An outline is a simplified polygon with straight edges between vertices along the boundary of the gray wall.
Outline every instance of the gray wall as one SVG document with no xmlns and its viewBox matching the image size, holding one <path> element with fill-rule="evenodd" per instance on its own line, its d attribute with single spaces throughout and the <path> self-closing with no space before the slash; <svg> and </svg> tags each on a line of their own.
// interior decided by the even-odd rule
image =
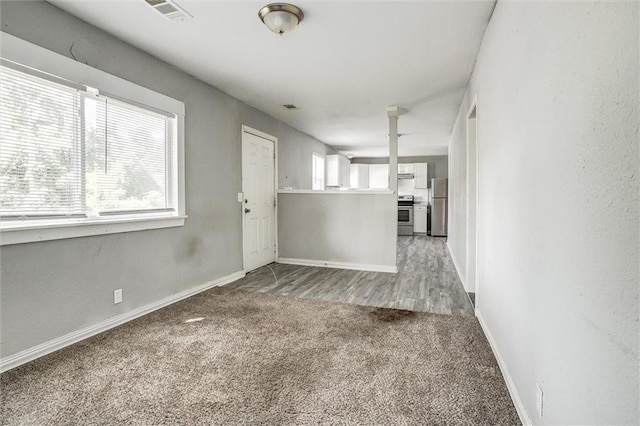
<svg viewBox="0 0 640 426">
<path fill-rule="evenodd" d="M 278 142 L 279 167 L 278 176 L 278 188 L 291 187 L 295 189 L 312 189 L 312 154 L 315 153 L 323 155 L 334 154 L 342 155 L 329 146 L 297 131 L 288 126 L 283 126 L 280 133 L 281 138 Z"/>
<path fill-rule="evenodd" d="M 428 163 L 428 187 L 431 187 L 431 179 L 436 178 L 448 178 L 448 156 L 412 156 L 410 157 L 401 157 L 398 159 L 398 163 Z M 389 160 L 388 157 L 373 157 L 369 158 L 361 157 L 354 157 L 350 162 L 354 164 L 388 164 Z"/>
<path fill-rule="evenodd" d="M 395 267 L 396 263 L 397 215 L 397 197 L 393 194 L 333 194 L 329 192 L 308 194 L 278 193 L 279 210 L 278 229 L 279 258 L 291 258 Z"/>
<path fill-rule="evenodd" d="M 451 190 L 464 200 L 465 182 L 466 114 L 475 96 L 478 100 L 479 246 L 477 309 L 517 394 L 521 408 L 534 424 L 639 424 L 639 335 L 640 244 L 639 101 L 639 2 L 498 2 L 482 44 L 476 66 L 451 138 Z M 464 234 L 465 210 L 451 208 L 450 229 L 462 232 L 462 240 L 450 245 L 458 261 L 465 256 Z M 536 386 L 544 391 L 544 416 L 539 418 L 536 408 Z"/>
<path fill-rule="evenodd" d="M 280 181 L 288 175 L 296 187 L 311 187 L 311 150 L 329 150 L 323 144 L 171 66 L 71 16 L 46 2 L 2 2 L 1 22 L 3 31 L 68 57 L 71 44 L 76 58 L 92 66 L 182 101 L 186 107 L 186 206 L 189 217 L 184 227 L 7 246 L 1 247 L 1 356 L 5 357 L 39 344 L 242 269 L 241 217 L 235 195 L 241 191 L 241 126 L 245 124 L 279 138 Z M 123 287 L 124 302 L 113 306 L 113 291 Z"/>
</svg>

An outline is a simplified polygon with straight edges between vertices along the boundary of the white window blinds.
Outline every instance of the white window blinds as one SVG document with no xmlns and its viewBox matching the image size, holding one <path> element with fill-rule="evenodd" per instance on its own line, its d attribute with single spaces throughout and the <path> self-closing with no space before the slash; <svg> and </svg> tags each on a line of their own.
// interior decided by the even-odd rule
<svg viewBox="0 0 640 426">
<path fill-rule="evenodd" d="M 171 143 L 173 139 L 173 120 L 169 117 L 112 99 L 103 97 L 97 98 L 86 97 L 84 105 L 85 113 L 85 135 L 87 155 L 87 204 L 89 209 L 104 214 L 111 214 L 131 212 L 171 210 L 170 203 L 170 161 Z"/>
<path fill-rule="evenodd" d="M 176 117 L 116 99 L 87 92 L 47 79 L 2 66 L 0 70 L 1 81 L 0 112 L 0 213 L 4 219 L 72 216 L 91 217 L 106 215 L 175 211 L 175 201 L 172 196 L 173 177 L 171 171 Z"/>
<path fill-rule="evenodd" d="M 0 214 L 5 217 L 44 216 L 68 216 L 84 214 L 84 199 L 81 174 L 82 170 L 79 131 L 80 122 L 78 114 L 79 94 L 77 90 L 4 67 L 1 67 L 0 77 Z"/>
</svg>

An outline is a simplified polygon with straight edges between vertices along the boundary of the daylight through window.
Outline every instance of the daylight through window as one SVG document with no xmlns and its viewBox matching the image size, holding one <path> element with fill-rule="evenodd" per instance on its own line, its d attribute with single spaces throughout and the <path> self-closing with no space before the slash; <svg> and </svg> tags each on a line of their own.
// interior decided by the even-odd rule
<svg viewBox="0 0 640 426">
<path fill-rule="evenodd" d="M 314 153 L 312 155 L 312 190 L 325 190 L 325 161 L 324 157 Z"/>
<path fill-rule="evenodd" d="M 98 218 L 102 216 L 150 214 L 175 211 L 172 154 L 176 138 L 176 117 L 172 114 L 140 106 L 132 102 L 101 95 L 96 91 L 33 72 L 26 72 L 3 65 L 0 70 L 0 212 L 3 221 L 51 218 Z"/>
</svg>

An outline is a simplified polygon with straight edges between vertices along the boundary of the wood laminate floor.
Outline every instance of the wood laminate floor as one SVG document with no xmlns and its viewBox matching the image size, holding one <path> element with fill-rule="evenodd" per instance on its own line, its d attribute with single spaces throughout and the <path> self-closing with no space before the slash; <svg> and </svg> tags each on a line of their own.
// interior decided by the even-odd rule
<svg viewBox="0 0 640 426">
<path fill-rule="evenodd" d="M 399 272 L 397 274 L 281 264 L 275 263 L 256 269 L 243 278 L 225 286 L 231 291 L 238 289 L 292 296 L 350 303 L 360 305 L 391 308 L 422 312 L 455 315 L 474 316 L 473 308 L 454 267 L 446 247 L 446 239 L 424 236 L 399 236 L 397 260 Z"/>
</svg>

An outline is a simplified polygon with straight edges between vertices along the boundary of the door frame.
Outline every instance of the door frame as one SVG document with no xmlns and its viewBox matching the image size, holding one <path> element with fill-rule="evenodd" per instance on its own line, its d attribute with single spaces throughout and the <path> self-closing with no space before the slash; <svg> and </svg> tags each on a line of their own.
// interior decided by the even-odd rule
<svg viewBox="0 0 640 426">
<path fill-rule="evenodd" d="M 475 261 L 475 269 L 473 272 L 475 301 L 474 308 L 477 312 L 478 305 L 479 287 L 479 231 L 478 227 L 479 221 L 479 149 L 478 102 L 476 94 L 466 114 L 466 149 L 467 175 L 466 190 L 467 194 L 466 217 L 466 263 L 466 274 L 468 279 L 470 275 L 469 267 L 470 235 L 469 226 L 471 222 L 470 217 L 470 205 L 472 201 L 475 206 L 475 226 L 474 230 L 475 236 L 475 249 L 474 253 Z M 472 116 L 475 111 L 475 138 L 475 174 L 474 178 L 475 188 L 475 199 L 471 200 L 469 194 L 470 183 L 469 168 L 469 122 L 472 118 Z"/>
<path fill-rule="evenodd" d="M 275 239 L 274 244 L 275 246 L 274 261 L 277 262 L 279 257 L 278 230 L 278 210 L 279 204 L 277 200 L 278 195 L 277 191 L 278 173 L 278 138 L 269 134 L 243 124 L 241 132 L 241 189 L 242 199 L 239 210 L 241 215 L 242 229 L 242 267 L 244 273 L 251 272 L 246 270 L 246 257 L 245 236 L 244 203 L 244 181 L 243 158 L 244 138 L 245 132 L 272 142 L 274 145 L 274 179 L 273 183 L 275 203 L 274 210 L 275 215 L 274 220 L 274 235 Z"/>
</svg>

